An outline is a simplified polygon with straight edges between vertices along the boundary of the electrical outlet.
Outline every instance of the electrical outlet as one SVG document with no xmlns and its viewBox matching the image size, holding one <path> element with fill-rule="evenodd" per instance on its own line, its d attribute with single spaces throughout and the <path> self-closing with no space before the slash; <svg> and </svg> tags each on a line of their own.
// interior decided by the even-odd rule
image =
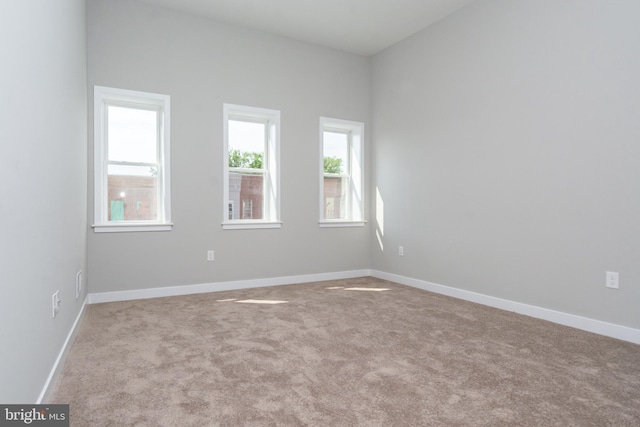
<svg viewBox="0 0 640 427">
<path fill-rule="evenodd" d="M 399 246 L 398 255 L 400 256 L 404 256 L 404 250 L 403 246 Z"/>
<path fill-rule="evenodd" d="M 606 272 L 606 287 L 609 288 L 615 289 L 619 289 L 619 273 L 617 272 Z"/>
<path fill-rule="evenodd" d="M 76 299 L 78 299 L 81 294 L 82 290 L 82 286 L 83 276 L 82 270 L 80 270 L 76 275 L 75 292 L 76 290 Z"/>
<path fill-rule="evenodd" d="M 55 318 L 60 308 L 60 303 L 61 301 L 59 297 L 59 290 L 52 295 L 52 317 L 54 317 Z"/>
<path fill-rule="evenodd" d="M 210 261 L 214 261 L 214 251 L 212 250 L 208 250 L 207 255 L 207 260 Z"/>
</svg>

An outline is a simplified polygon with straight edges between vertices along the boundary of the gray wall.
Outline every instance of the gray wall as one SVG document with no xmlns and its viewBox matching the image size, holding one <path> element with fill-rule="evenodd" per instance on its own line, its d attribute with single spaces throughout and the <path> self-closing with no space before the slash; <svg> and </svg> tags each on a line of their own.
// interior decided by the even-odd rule
<svg viewBox="0 0 640 427">
<path fill-rule="evenodd" d="M 375 56 L 372 62 L 374 157 L 372 193 L 378 190 L 384 203 L 384 250 L 372 239 L 372 265 L 375 269 L 627 326 L 640 328 L 640 77 L 640 3 L 635 0 L 601 1 L 480 0 L 433 26 Z M 605 289 L 606 270 L 620 272 L 620 290 Z M 404 245 L 405 257 L 398 257 L 398 245 Z"/>
<path fill-rule="evenodd" d="M 41 391 L 86 296 L 75 299 L 75 276 L 77 271 L 85 268 L 86 240 L 86 159 L 86 63 L 85 2 L 81 0 L 32 0 L 4 2 L 0 6 L 0 51 L 3 57 L 0 72 L 0 92 L 2 96 L 0 107 L 0 221 L 3 227 L 0 243 L 1 282 L 0 315 L 0 403 L 36 402 Z M 57 317 L 51 318 L 51 296 L 57 290 L 61 291 L 61 309 Z"/>
<path fill-rule="evenodd" d="M 89 233 L 89 278 L 92 293 L 351 270 L 369 267 L 369 228 L 323 229 L 318 228 L 318 128 L 320 115 L 369 123 L 370 66 L 369 59 L 262 33 L 243 30 L 186 14 L 158 8 L 134 1 L 110 0 L 88 0 L 88 84 L 167 94 L 171 96 L 171 159 L 173 232 L 112 233 Z M 230 103 L 281 110 L 281 208 L 283 224 L 280 230 L 222 230 L 222 103 Z M 89 221 L 93 222 L 92 201 L 92 169 L 89 165 Z M 215 262 L 206 262 L 206 249 L 215 249 Z"/>
</svg>

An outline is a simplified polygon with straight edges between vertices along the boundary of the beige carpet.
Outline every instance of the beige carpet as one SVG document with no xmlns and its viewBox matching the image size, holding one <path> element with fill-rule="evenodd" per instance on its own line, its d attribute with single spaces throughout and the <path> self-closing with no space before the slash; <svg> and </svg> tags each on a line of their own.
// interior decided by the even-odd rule
<svg viewBox="0 0 640 427">
<path fill-rule="evenodd" d="M 89 306 L 57 385 L 52 403 L 70 403 L 72 426 L 301 426 L 640 426 L 640 346 L 371 278 L 358 279 L 93 305 Z M 277 304 L 238 303 L 244 299 L 288 302 Z M 343 289 L 348 287 L 389 289 L 381 291 Z"/>
</svg>

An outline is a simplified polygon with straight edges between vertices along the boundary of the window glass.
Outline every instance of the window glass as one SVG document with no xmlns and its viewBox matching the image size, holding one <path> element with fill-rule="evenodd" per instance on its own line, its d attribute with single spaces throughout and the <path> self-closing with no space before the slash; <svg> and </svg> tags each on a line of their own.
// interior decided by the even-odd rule
<svg viewBox="0 0 640 427">
<path fill-rule="evenodd" d="M 235 167 L 262 169 L 265 150 L 265 124 L 253 122 L 236 120 L 229 120 L 228 128 L 229 136 L 228 146 L 229 154 L 229 167 Z"/>
<path fill-rule="evenodd" d="M 341 132 L 325 131 L 323 135 L 324 141 L 323 149 L 324 153 L 324 174 L 340 174 L 347 173 L 349 148 L 348 134 Z"/>
<path fill-rule="evenodd" d="M 158 133 L 157 112 L 153 111 L 115 106 L 108 106 L 108 157 L 110 161 L 118 161 L 156 163 L 158 155 L 157 151 Z"/>
<path fill-rule="evenodd" d="M 349 147 L 349 141 L 348 134 L 344 132 L 324 131 L 323 135 L 324 171 L 324 219 L 344 219 L 347 214 L 347 190 L 349 183 L 348 176 L 344 175 L 348 174 L 349 160 L 348 162 Z"/>
<path fill-rule="evenodd" d="M 229 188 L 229 201 L 242 206 L 241 212 L 232 211 L 230 219 L 234 220 L 241 219 L 263 219 L 265 186 L 264 167 L 265 145 L 265 124 L 250 121 L 234 120 L 229 120 L 228 128 Z"/>
<path fill-rule="evenodd" d="M 108 166 L 107 170 L 108 180 L 108 200 L 109 204 L 108 221 L 154 221 L 158 219 L 157 202 L 158 184 L 157 180 L 158 136 L 158 113 L 154 111 L 116 106 L 108 106 L 107 115 Z"/>
</svg>

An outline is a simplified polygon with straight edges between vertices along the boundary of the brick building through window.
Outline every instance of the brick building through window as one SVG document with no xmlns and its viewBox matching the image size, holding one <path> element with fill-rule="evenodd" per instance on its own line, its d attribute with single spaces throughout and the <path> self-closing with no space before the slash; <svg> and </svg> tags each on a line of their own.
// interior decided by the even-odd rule
<svg viewBox="0 0 640 427">
<path fill-rule="evenodd" d="M 246 219 L 263 219 L 264 193 L 264 179 L 263 175 L 258 175 L 235 173 L 229 173 L 229 220 Z"/>
<path fill-rule="evenodd" d="M 108 221 L 142 221 L 157 220 L 157 177 L 116 175 L 108 175 Z"/>
</svg>

